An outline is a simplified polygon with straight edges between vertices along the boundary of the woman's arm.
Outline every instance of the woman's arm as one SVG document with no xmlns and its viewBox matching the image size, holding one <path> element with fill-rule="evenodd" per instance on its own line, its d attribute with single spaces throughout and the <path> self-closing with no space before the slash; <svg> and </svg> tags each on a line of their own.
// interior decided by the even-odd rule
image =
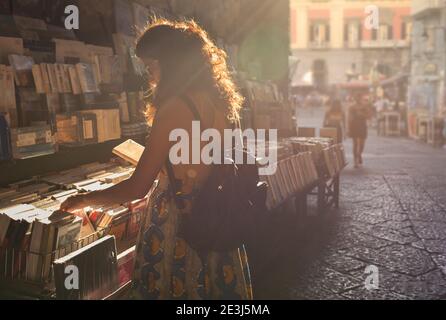
<svg viewBox="0 0 446 320">
<path fill-rule="evenodd" d="M 168 157 L 169 152 L 171 145 L 175 142 L 169 142 L 169 135 L 172 130 L 178 128 L 183 128 L 190 131 L 191 126 L 192 116 L 182 101 L 177 99 L 173 99 L 161 108 L 157 114 L 149 137 L 146 144 L 146 147 L 134 172 L 130 178 L 108 189 L 101 191 L 97 191 L 86 194 L 75 196 L 68 199 L 61 205 L 61 209 L 69 212 L 84 208 L 88 206 L 106 206 L 124 203 L 138 199 L 144 198 L 148 193 L 153 183 Z"/>
</svg>

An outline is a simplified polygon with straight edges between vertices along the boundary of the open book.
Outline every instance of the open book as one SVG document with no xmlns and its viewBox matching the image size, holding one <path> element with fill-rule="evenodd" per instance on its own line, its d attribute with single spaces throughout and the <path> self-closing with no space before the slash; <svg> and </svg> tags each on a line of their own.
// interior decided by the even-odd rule
<svg viewBox="0 0 446 320">
<path fill-rule="evenodd" d="M 136 166 L 138 163 L 145 149 L 145 147 L 141 145 L 130 139 L 114 148 L 112 153 L 123 159 L 131 164 Z"/>
</svg>

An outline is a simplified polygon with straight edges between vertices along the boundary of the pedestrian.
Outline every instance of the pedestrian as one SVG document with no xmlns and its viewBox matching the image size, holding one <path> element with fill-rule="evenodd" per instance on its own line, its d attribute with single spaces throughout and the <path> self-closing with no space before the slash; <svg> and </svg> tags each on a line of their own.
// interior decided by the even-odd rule
<svg viewBox="0 0 446 320">
<path fill-rule="evenodd" d="M 223 137 L 225 130 L 239 124 L 239 111 L 244 100 L 236 90 L 227 67 L 225 53 L 214 44 L 205 31 L 192 21 L 175 22 L 162 19 L 158 19 L 151 24 L 137 41 L 136 54 L 147 67 L 154 93 L 154 99 L 150 109 L 156 110 L 151 132 L 144 152 L 132 177 L 109 189 L 70 198 L 60 207 L 69 212 L 89 206 L 106 206 L 142 198 L 149 194 L 148 211 L 142 223 L 138 238 L 132 288 L 130 298 L 155 300 L 162 299 L 252 299 L 252 294 L 247 256 L 244 247 L 230 251 L 198 253 L 179 233 L 182 216 L 189 214 L 195 200 L 195 195 L 210 177 L 211 166 L 203 164 L 185 164 L 171 165 L 169 158 L 169 151 L 175 142 L 170 142 L 169 135 L 175 129 L 186 131 L 192 137 L 192 124 L 198 112 L 202 127 L 217 129 Z M 183 206 L 178 206 L 176 201 L 180 196 Z M 171 191 L 178 187 L 178 191 L 173 196 Z"/>
<path fill-rule="evenodd" d="M 354 164 L 355 168 L 359 168 L 359 166 L 363 164 L 363 159 L 362 155 L 364 150 L 366 141 L 368 134 L 367 122 L 369 117 L 369 107 L 361 96 L 357 96 L 354 100 L 354 103 L 350 106 L 348 119 L 348 132 L 353 141 L 353 146 Z"/>
<path fill-rule="evenodd" d="M 337 143 L 341 143 L 344 139 L 345 117 L 342 106 L 340 100 L 336 99 L 334 100 L 330 100 L 329 104 L 329 108 L 325 114 L 323 126 L 329 128 L 337 128 Z"/>
</svg>

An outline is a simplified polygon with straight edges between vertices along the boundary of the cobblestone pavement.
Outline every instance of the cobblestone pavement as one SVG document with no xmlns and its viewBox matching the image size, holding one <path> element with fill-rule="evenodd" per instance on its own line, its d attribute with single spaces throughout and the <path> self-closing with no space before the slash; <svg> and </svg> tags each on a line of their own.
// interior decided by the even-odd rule
<svg viewBox="0 0 446 320">
<path fill-rule="evenodd" d="M 367 144 L 364 158 L 365 164 L 362 169 L 347 168 L 342 175 L 340 208 L 321 217 L 313 216 L 297 222 L 300 226 L 288 228 L 288 235 L 277 237 L 275 248 L 280 246 L 283 250 L 265 261 L 256 264 L 255 255 L 253 268 L 255 288 L 258 298 L 283 299 L 446 299 L 446 150 L 434 148 L 408 139 L 378 137 L 372 132 Z M 365 270 L 370 265 L 377 266 L 379 274 L 379 289 L 367 291 L 365 284 L 366 277 Z M 351 144 L 346 142 L 347 151 L 351 151 Z M 277 228 L 286 228 L 278 224 Z"/>
</svg>

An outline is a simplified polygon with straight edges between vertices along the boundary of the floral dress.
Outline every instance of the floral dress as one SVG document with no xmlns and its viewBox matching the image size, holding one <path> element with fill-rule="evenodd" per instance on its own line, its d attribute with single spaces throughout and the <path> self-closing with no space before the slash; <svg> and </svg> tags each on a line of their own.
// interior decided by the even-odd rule
<svg viewBox="0 0 446 320">
<path fill-rule="evenodd" d="M 162 171 L 157 182 L 150 195 L 146 214 L 142 222 L 138 237 L 136 257 L 133 279 L 133 284 L 130 299 L 171 300 L 177 299 L 208 300 L 214 299 L 225 300 L 252 300 L 252 291 L 248 262 L 244 246 L 231 252 L 220 253 L 213 252 L 200 256 L 196 251 L 189 247 L 185 240 L 177 236 L 178 229 L 182 213 L 176 206 L 169 188 L 169 180 L 166 174 Z"/>
</svg>

